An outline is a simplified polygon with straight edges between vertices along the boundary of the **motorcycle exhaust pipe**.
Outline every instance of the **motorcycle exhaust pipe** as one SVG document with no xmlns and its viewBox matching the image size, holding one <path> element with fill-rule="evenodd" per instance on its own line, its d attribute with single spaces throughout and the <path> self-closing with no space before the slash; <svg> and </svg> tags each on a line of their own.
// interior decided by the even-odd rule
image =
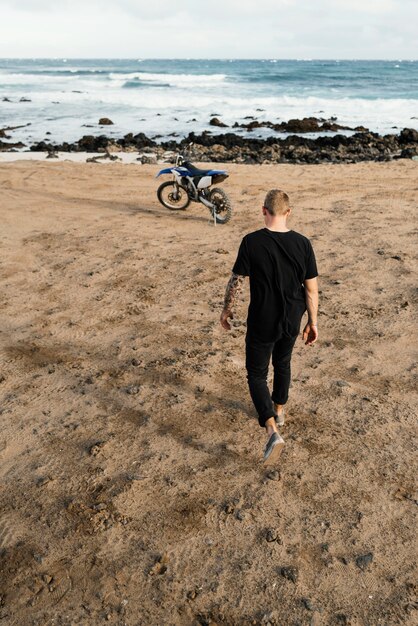
<svg viewBox="0 0 418 626">
<path fill-rule="evenodd" d="M 201 196 L 199 199 L 200 201 L 201 202 L 210 209 L 216 209 L 215 205 L 206 199 Z"/>
</svg>

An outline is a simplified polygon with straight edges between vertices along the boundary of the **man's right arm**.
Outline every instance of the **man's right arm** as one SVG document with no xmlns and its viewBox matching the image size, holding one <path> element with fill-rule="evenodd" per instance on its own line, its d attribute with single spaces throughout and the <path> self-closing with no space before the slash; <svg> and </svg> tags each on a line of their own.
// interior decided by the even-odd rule
<svg viewBox="0 0 418 626">
<path fill-rule="evenodd" d="M 225 330 L 231 330 L 231 326 L 227 320 L 233 318 L 233 314 L 232 310 L 236 299 L 240 291 L 245 279 L 245 276 L 249 276 L 250 270 L 250 263 L 246 235 L 241 242 L 235 263 L 232 269 L 232 273 L 227 286 L 224 302 L 224 307 L 221 316 L 220 322 Z"/>
<path fill-rule="evenodd" d="M 235 274 L 233 271 L 232 273 L 227 286 L 224 301 L 224 307 L 222 312 L 220 321 L 223 328 L 227 330 L 231 330 L 231 327 L 228 321 L 229 318 L 233 319 L 233 314 L 232 310 L 238 295 L 244 282 L 245 278 L 243 275 Z"/>
<path fill-rule="evenodd" d="M 318 317 L 318 281 L 316 277 L 304 280 L 305 298 L 306 306 L 308 314 L 308 321 L 303 332 L 303 339 L 306 345 L 312 345 L 317 341 L 318 337 L 317 319 Z"/>
</svg>

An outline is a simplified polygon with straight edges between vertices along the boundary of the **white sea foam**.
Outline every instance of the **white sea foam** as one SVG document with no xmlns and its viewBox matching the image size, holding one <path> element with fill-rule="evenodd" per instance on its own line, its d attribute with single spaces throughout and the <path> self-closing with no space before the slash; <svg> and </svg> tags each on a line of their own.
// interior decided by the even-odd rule
<svg viewBox="0 0 418 626">
<path fill-rule="evenodd" d="M 265 119 L 273 122 L 286 121 L 291 118 L 299 118 L 311 116 L 327 118 L 334 116 L 338 118 L 339 123 L 352 126 L 363 125 L 380 132 L 389 132 L 392 126 L 416 126 L 416 120 L 410 120 L 418 114 L 418 101 L 413 99 L 388 99 L 330 98 L 282 96 L 276 97 L 246 97 L 234 96 L 231 92 L 222 94 L 212 93 L 201 94 L 192 92 L 182 93 L 182 91 L 122 90 L 116 92 L 101 92 L 100 102 L 121 106 L 128 105 L 137 107 L 138 112 L 155 112 L 162 111 L 168 115 L 177 116 L 183 112 L 187 118 L 198 117 L 206 122 L 212 113 L 219 113 L 223 121 L 230 125 L 248 115 L 253 115 L 260 120 Z M 93 101 L 95 97 L 92 93 L 78 97 Z M 260 108 L 264 109 L 263 113 L 256 110 Z"/>
<path fill-rule="evenodd" d="M 380 81 L 379 87 L 368 86 L 362 74 L 355 74 L 352 80 L 346 76 L 346 69 L 338 67 L 341 76 L 337 88 L 334 75 L 327 79 L 326 63 L 317 63 L 316 71 L 322 72 L 320 85 L 316 78 L 305 80 L 315 62 L 305 71 L 301 61 L 283 71 L 283 62 L 271 59 L 262 61 L 257 68 L 252 61 L 247 67 L 230 60 L 231 70 L 226 70 L 226 63 L 200 62 L 188 74 L 183 61 L 172 67 L 173 73 L 165 71 L 164 62 L 144 62 L 141 66 L 151 71 L 137 71 L 137 62 L 79 62 L 71 60 L 66 64 L 50 64 L 40 61 L 38 65 L 25 66 L 17 62 L 9 67 L 0 64 L 0 127 L 31 122 L 31 126 L 15 132 L 13 138 L 28 142 L 44 139 L 46 131 L 50 131 L 52 141 L 77 140 L 82 134 L 105 132 L 97 126 L 99 117 L 110 117 L 115 125 L 106 128 L 106 134 L 117 137 L 131 131 L 166 136 L 174 131 L 181 137 L 192 131 L 199 133 L 207 129 L 210 116 L 216 113 L 230 128 L 218 130 L 210 126 L 212 132 L 247 132 L 231 128 L 235 121 L 243 123 L 248 115 L 263 121 L 277 122 L 309 116 L 328 118 L 336 115 L 340 124 L 351 126 L 363 125 L 380 133 L 397 132 L 392 126 L 418 128 L 418 95 L 413 80 L 408 82 L 409 98 L 396 97 L 398 93 L 405 96 L 405 63 L 393 70 L 399 62 L 388 62 L 385 71 L 390 73 L 390 81 Z M 270 129 L 256 129 L 252 136 L 272 134 Z M 29 97 L 32 102 L 19 103 L 21 96 Z M 3 101 L 4 97 L 10 98 L 11 102 Z M 85 124 L 94 125 L 87 130 Z"/>
<path fill-rule="evenodd" d="M 29 74 L 21 73 L 8 73 L 0 72 L 0 88 L 5 85 L 9 86 L 30 85 L 30 86 L 39 84 L 40 86 L 45 85 L 55 85 L 61 81 L 75 81 L 80 78 L 76 73 L 72 74 L 65 74 L 63 70 L 60 75 L 38 74 L 33 73 Z M 66 70 L 67 73 L 70 70 Z"/>
<path fill-rule="evenodd" d="M 176 87 L 189 86 L 213 85 L 216 83 L 223 83 L 226 79 L 226 74 L 179 74 L 157 73 L 133 72 L 131 73 L 110 73 L 109 78 L 119 83 L 122 81 L 140 81 L 146 83 L 163 84 Z"/>
</svg>

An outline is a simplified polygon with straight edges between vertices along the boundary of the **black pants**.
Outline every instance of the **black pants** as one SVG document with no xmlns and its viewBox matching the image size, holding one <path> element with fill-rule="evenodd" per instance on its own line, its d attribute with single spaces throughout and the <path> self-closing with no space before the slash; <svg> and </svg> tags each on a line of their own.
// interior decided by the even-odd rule
<svg viewBox="0 0 418 626">
<path fill-rule="evenodd" d="M 288 399 L 291 372 L 290 366 L 292 351 L 297 337 L 283 337 L 272 343 L 261 342 L 247 335 L 246 342 L 246 368 L 250 394 L 258 414 L 260 427 L 264 427 L 266 420 L 274 416 L 273 403 L 284 405 Z M 273 394 L 270 395 L 267 383 L 268 370 L 271 356 L 274 370 Z"/>
</svg>

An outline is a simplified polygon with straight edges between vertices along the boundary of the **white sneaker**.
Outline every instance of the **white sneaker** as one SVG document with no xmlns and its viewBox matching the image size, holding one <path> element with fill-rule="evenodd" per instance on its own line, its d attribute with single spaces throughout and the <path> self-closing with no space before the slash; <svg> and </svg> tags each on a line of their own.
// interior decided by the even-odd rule
<svg viewBox="0 0 418 626">
<path fill-rule="evenodd" d="M 285 443 L 283 439 L 278 432 L 274 432 L 269 439 L 265 448 L 264 455 L 264 462 L 266 465 L 271 464 L 278 460 L 280 456 Z"/>
</svg>

